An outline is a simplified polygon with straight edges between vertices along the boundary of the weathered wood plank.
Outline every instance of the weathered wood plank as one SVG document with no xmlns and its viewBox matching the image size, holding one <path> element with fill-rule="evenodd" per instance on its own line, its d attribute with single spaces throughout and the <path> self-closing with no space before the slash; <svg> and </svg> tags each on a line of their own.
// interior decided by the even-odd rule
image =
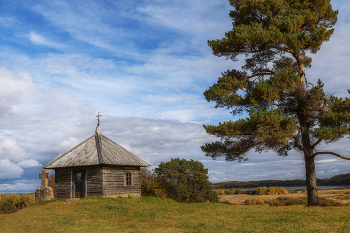
<svg viewBox="0 0 350 233">
<path fill-rule="evenodd" d="M 55 198 L 59 199 L 66 198 L 70 198 L 70 181 L 71 183 L 70 169 L 56 169 L 55 172 Z"/>
<path fill-rule="evenodd" d="M 121 167 L 101 167 L 97 166 L 95 167 L 87 167 L 80 169 L 85 171 L 85 196 L 101 196 L 112 197 L 133 195 L 134 196 L 141 196 L 140 177 L 140 167 L 131 167 L 127 166 Z M 79 168 L 65 168 L 63 169 L 56 169 L 56 182 L 55 197 L 60 198 L 71 198 L 71 190 L 73 186 L 72 192 L 74 192 L 74 181 L 72 184 L 72 177 L 71 172 Z M 125 181 L 126 173 L 129 172 L 132 174 L 132 185 L 126 185 Z"/>
<path fill-rule="evenodd" d="M 135 196 L 141 196 L 141 191 L 139 175 L 140 171 L 139 167 L 104 167 L 102 172 L 103 174 L 103 192 L 104 196 L 116 197 L 117 196 L 128 196 L 129 194 Z M 125 177 L 127 172 L 130 172 L 132 175 L 132 185 L 125 186 Z"/>
</svg>

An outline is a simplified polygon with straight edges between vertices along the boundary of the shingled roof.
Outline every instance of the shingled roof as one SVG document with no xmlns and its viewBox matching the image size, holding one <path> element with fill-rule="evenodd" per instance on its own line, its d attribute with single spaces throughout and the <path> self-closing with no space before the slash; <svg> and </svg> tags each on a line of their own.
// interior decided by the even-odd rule
<svg viewBox="0 0 350 233">
<path fill-rule="evenodd" d="M 96 165 L 106 165 L 129 166 L 135 166 L 144 167 L 152 165 L 132 153 L 128 151 L 124 148 L 101 134 L 99 123 L 96 128 L 96 133 L 70 150 L 55 159 L 43 167 L 45 169 L 51 169 L 69 167 L 85 166 Z"/>
</svg>

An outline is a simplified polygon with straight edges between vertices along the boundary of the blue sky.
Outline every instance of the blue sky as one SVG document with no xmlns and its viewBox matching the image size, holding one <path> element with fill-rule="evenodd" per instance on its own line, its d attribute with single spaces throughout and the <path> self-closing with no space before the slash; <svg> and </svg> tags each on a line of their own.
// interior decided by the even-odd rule
<svg viewBox="0 0 350 233">
<path fill-rule="evenodd" d="M 208 168 L 210 181 L 215 182 L 234 180 L 301 179 L 305 177 L 304 164 L 301 153 L 292 152 L 287 158 L 282 158 L 272 152 L 258 154 L 253 151 L 249 153 L 247 162 L 226 162 L 222 159 L 213 160 L 204 156 L 199 146 L 216 139 L 204 132 L 203 124 L 216 124 L 220 121 L 239 119 L 231 116 L 228 110 L 214 108 L 214 103 L 209 103 L 204 99 L 203 92 L 214 83 L 224 70 L 241 67 L 243 61 L 234 62 L 213 55 L 207 44 L 207 40 L 222 38 L 232 26 L 228 13 L 231 8 L 227 0 L 128 1 L 6 1 L 0 0 L 0 193 L 34 192 L 41 184 L 38 176 L 43 166 L 93 134 L 95 129 L 97 112 L 102 112 L 101 129 L 103 134 L 153 165 L 151 169 L 173 157 L 199 160 Z M 319 77 L 324 82 L 326 91 L 345 97 L 350 83 L 348 76 L 350 72 L 350 24 L 349 20 L 350 8 L 347 1 L 332 0 L 333 8 L 339 10 L 339 19 L 330 41 L 323 44 L 320 51 L 313 56 L 313 67 L 307 70 L 308 80 L 315 83 Z M 348 173 L 350 162 L 328 155 L 317 156 L 316 172 L 318 178 L 327 178 L 337 174 Z M 344 139 L 334 144 L 324 145 L 320 147 L 349 156 L 348 141 Z"/>
</svg>

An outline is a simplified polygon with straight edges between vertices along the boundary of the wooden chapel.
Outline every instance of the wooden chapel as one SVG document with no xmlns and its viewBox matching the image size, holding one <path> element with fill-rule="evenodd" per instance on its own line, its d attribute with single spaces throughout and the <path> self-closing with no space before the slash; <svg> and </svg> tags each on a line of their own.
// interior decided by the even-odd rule
<svg viewBox="0 0 350 233">
<path fill-rule="evenodd" d="M 67 199 L 88 197 L 92 196 L 113 197 L 122 196 L 124 197 L 129 195 L 136 196 L 141 196 L 140 167 L 146 167 L 152 165 L 127 150 L 103 135 L 102 136 L 98 118 L 98 123 L 96 129 L 95 134 L 85 140 L 70 150 L 55 159 L 43 167 L 45 169 L 55 169 L 55 191 L 54 196 L 58 199 Z"/>
</svg>

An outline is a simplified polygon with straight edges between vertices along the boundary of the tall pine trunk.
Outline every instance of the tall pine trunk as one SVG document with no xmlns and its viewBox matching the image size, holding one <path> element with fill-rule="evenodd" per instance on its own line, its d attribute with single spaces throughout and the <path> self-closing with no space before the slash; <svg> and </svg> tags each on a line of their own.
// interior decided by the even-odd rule
<svg viewBox="0 0 350 233">
<path fill-rule="evenodd" d="M 308 126 L 304 126 L 304 128 L 302 128 L 302 142 L 304 150 L 304 158 L 305 162 L 306 178 L 307 192 L 308 202 L 308 206 L 315 206 L 319 204 L 317 190 L 316 176 L 315 167 L 314 157 L 311 157 L 313 153 L 313 150 L 310 141 L 309 129 Z"/>
<path fill-rule="evenodd" d="M 319 204 L 317 189 L 316 176 L 315 170 L 315 166 L 314 157 L 309 157 L 311 156 L 304 155 L 305 160 L 306 178 L 307 192 L 308 202 L 308 206 L 315 206 Z"/>
<path fill-rule="evenodd" d="M 301 130 L 302 141 L 302 145 L 304 149 L 304 158 L 305 162 L 306 178 L 307 192 L 308 202 L 308 206 L 316 206 L 319 204 L 317 190 L 316 176 L 315 167 L 314 157 L 312 157 L 313 151 L 310 140 L 309 127 L 308 123 L 307 118 L 304 114 L 300 114 L 302 115 L 299 115 L 299 119 Z"/>
</svg>

